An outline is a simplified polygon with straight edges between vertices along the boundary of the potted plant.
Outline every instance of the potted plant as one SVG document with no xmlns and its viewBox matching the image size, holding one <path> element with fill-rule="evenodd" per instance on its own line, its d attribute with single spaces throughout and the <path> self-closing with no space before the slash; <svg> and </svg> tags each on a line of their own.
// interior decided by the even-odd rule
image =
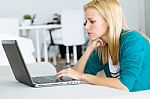
<svg viewBox="0 0 150 99">
<path fill-rule="evenodd" d="M 29 14 L 25 14 L 23 17 L 23 21 L 22 25 L 26 26 L 31 25 L 32 19 L 31 15 Z"/>
<path fill-rule="evenodd" d="M 27 14 L 23 16 L 23 18 L 24 20 L 29 19 L 31 20 L 32 19 L 31 15 Z"/>
</svg>

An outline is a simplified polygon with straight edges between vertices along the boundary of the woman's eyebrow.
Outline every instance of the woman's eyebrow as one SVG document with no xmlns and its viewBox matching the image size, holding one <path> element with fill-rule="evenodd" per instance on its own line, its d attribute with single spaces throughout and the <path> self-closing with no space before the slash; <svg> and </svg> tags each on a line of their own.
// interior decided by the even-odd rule
<svg viewBox="0 0 150 99">
<path fill-rule="evenodd" d="M 94 18 L 87 18 L 87 20 L 92 20 Z"/>
</svg>

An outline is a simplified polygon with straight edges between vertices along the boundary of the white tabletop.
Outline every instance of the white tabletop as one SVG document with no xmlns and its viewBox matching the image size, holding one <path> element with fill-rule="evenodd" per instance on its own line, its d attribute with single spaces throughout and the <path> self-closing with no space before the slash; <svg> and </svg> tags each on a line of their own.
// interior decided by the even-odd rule
<svg viewBox="0 0 150 99">
<path fill-rule="evenodd" d="M 118 99 L 121 97 L 122 99 L 126 99 L 124 98 L 127 97 L 131 96 L 130 93 L 126 92 L 111 88 L 100 86 L 91 85 L 87 84 L 71 85 L 64 86 L 48 87 L 36 88 L 30 87 L 21 83 L 20 83 L 17 81 L 15 79 L 9 66 L 0 66 L 0 99 L 106 99 L 117 98 L 118 96 Z M 137 96 L 136 94 L 135 96 Z"/>
<path fill-rule="evenodd" d="M 25 26 L 21 26 L 20 25 L 19 30 L 26 30 L 31 29 L 29 30 L 34 29 L 52 29 L 55 28 L 53 29 L 60 28 L 61 28 L 61 25 L 59 24 L 51 24 L 47 25 L 41 24 L 42 25 L 38 24 L 37 25 L 33 25 Z"/>
</svg>

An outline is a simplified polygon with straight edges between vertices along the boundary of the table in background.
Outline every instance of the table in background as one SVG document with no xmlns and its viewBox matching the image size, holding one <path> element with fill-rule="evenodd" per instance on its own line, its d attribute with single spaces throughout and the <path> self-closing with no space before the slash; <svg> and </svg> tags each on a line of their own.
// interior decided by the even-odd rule
<svg viewBox="0 0 150 99">
<path fill-rule="evenodd" d="M 61 25 L 53 24 L 49 24 L 51 25 L 36 25 L 24 26 L 20 26 L 19 29 L 21 31 L 26 30 L 27 31 L 31 30 L 35 30 L 36 34 L 36 45 L 37 57 L 37 61 L 40 62 L 41 62 L 40 46 L 39 35 L 39 30 L 43 29 L 43 32 L 42 32 L 44 36 L 46 33 L 46 31 L 54 29 L 58 29 L 61 28 Z M 47 46 L 45 38 L 44 39 L 44 55 L 45 61 L 48 61 L 48 55 Z"/>
</svg>

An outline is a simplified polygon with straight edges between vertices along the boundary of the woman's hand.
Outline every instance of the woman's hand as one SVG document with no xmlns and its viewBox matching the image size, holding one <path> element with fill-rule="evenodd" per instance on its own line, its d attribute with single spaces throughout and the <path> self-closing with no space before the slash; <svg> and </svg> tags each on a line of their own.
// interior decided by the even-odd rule
<svg viewBox="0 0 150 99">
<path fill-rule="evenodd" d="M 90 46 L 93 50 L 94 49 L 101 46 L 101 47 L 105 46 L 106 42 L 105 42 L 101 39 L 100 38 L 90 41 L 89 48 Z"/>
<path fill-rule="evenodd" d="M 80 80 L 80 78 L 82 74 L 83 73 L 79 73 L 71 68 L 66 68 L 68 69 L 64 69 L 58 72 L 56 76 L 59 78 L 63 77 L 64 76 L 70 77 L 74 79 Z"/>
</svg>

